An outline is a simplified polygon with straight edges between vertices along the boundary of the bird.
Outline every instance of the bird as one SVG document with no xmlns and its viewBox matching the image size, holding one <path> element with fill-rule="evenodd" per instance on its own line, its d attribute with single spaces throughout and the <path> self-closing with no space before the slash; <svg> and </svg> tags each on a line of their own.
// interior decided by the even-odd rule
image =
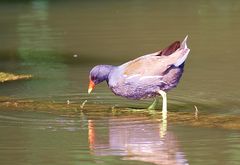
<svg viewBox="0 0 240 165">
<path fill-rule="evenodd" d="M 187 42 L 188 36 L 186 36 L 182 42 L 178 41 L 174 42 L 164 49 L 150 54 L 144 55 L 118 66 L 108 65 L 98 65 L 93 67 L 90 72 L 89 76 L 89 80 L 88 93 L 90 94 L 96 85 L 104 81 L 106 81 L 109 87 L 114 94 L 120 96 L 130 99 L 135 99 L 137 100 L 149 98 L 155 98 L 154 102 L 147 108 L 150 110 L 155 110 L 157 100 L 157 96 L 162 96 L 162 113 L 165 119 L 167 118 L 167 92 L 178 85 L 179 81 L 182 76 L 184 69 L 184 65 L 190 51 L 190 50 L 187 46 Z"/>
</svg>

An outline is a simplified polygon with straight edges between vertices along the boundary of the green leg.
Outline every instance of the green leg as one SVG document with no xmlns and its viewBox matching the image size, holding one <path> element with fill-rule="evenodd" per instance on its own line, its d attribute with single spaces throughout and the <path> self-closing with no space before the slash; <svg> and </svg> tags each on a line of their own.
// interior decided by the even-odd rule
<svg viewBox="0 0 240 165">
<path fill-rule="evenodd" d="M 155 110 L 158 103 L 159 99 L 155 98 L 153 103 L 146 109 L 150 110 Z"/>
<path fill-rule="evenodd" d="M 162 116 L 163 120 L 166 120 L 167 118 L 167 96 L 166 92 L 160 90 L 159 93 L 162 97 L 163 98 L 162 107 Z"/>
</svg>

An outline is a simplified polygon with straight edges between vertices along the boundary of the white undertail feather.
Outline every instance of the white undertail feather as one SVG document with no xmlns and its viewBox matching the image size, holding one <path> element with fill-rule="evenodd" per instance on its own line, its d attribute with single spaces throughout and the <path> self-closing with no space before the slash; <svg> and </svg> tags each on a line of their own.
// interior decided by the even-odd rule
<svg viewBox="0 0 240 165">
<path fill-rule="evenodd" d="M 187 47 L 187 42 L 186 44 L 188 37 L 188 35 L 187 35 L 182 42 L 180 46 L 180 49 L 186 49 Z"/>
<path fill-rule="evenodd" d="M 181 65 L 186 59 L 190 51 L 190 50 L 187 46 L 187 42 L 188 34 L 183 41 L 182 41 L 179 49 L 178 49 L 182 55 L 181 56 L 174 65 L 175 66 L 177 67 Z"/>
</svg>

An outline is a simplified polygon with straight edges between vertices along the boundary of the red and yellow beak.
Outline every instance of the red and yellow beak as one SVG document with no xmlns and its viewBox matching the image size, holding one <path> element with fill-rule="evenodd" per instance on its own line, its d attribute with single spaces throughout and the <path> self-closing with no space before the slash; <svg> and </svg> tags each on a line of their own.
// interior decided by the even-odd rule
<svg viewBox="0 0 240 165">
<path fill-rule="evenodd" d="M 88 90 L 88 94 L 90 94 L 93 89 L 94 89 L 95 85 L 93 81 L 91 80 L 90 79 Z"/>
</svg>

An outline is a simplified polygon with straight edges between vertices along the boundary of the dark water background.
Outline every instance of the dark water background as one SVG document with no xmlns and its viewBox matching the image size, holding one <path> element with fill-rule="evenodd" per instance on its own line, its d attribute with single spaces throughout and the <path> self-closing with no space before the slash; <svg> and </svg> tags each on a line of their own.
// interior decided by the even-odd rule
<svg viewBox="0 0 240 165">
<path fill-rule="evenodd" d="M 0 71 L 19 73 L 27 73 L 35 75 L 32 80 L 0 84 L 0 96 L 5 96 L 22 99 L 49 100 L 64 102 L 68 100 L 79 103 L 88 98 L 88 103 L 105 104 L 111 106 L 115 105 L 124 107 L 145 108 L 152 101 L 135 101 L 123 99 L 113 95 L 105 84 L 98 85 L 92 96 L 87 95 L 88 77 L 89 70 L 96 64 L 120 64 L 136 57 L 159 50 L 176 40 L 181 40 L 189 34 L 188 44 L 191 50 L 189 57 L 186 62 L 185 71 L 179 86 L 168 94 L 170 111 L 194 111 L 193 105 L 197 105 L 202 112 L 239 115 L 240 109 L 239 60 L 240 18 L 240 2 L 232 0 L 228 1 L 219 0 L 199 1 L 154 1 L 137 0 L 125 1 L 54 1 L 40 0 L 10 1 L 2 0 L 0 4 Z M 157 164 L 239 164 L 240 160 L 240 132 L 209 128 L 195 128 L 168 123 L 168 131 L 163 139 L 159 134 L 162 122 L 147 117 L 129 116 L 116 117 L 109 115 L 105 117 L 98 117 L 94 112 L 82 115 L 77 113 L 70 117 L 65 114 L 51 114 L 51 109 L 49 113 L 26 112 L 1 109 L 0 116 L 0 164 L 7 164 L 146 164 L 145 162 Z M 95 132 L 93 138 L 91 132 Z"/>
</svg>

